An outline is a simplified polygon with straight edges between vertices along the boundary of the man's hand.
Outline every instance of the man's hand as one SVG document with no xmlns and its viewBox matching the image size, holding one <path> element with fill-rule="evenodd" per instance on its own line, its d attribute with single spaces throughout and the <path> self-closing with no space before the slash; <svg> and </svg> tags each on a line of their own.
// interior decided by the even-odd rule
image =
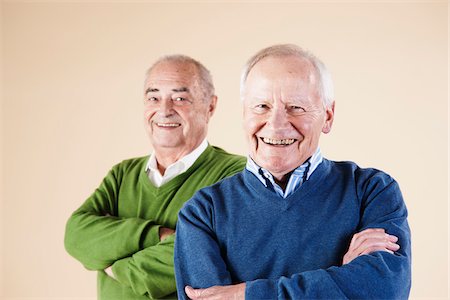
<svg viewBox="0 0 450 300">
<path fill-rule="evenodd" d="M 222 286 L 214 286 L 209 288 L 203 289 L 193 289 L 192 287 L 188 286 L 185 287 L 185 291 L 187 295 L 190 299 L 195 300 L 199 299 L 206 300 L 224 299 L 243 300 L 245 299 L 245 291 L 246 283 L 239 283 L 241 284 Z"/>
<path fill-rule="evenodd" d="M 169 236 L 170 236 L 170 235 L 175 233 L 175 230 L 168 228 L 164 227 L 160 227 L 159 231 L 160 241 L 162 241 Z"/>
<path fill-rule="evenodd" d="M 369 228 L 354 235 L 352 239 L 348 250 L 343 259 L 343 265 L 347 264 L 360 255 L 369 254 L 376 251 L 385 251 L 393 254 L 396 251 L 401 247 L 397 244 L 398 238 L 395 236 L 387 234 L 384 229 Z"/>
<path fill-rule="evenodd" d="M 114 279 L 115 279 L 115 278 L 114 274 L 112 270 L 112 266 L 110 266 L 105 269 L 104 270 L 105 273 L 110 277 Z"/>
</svg>

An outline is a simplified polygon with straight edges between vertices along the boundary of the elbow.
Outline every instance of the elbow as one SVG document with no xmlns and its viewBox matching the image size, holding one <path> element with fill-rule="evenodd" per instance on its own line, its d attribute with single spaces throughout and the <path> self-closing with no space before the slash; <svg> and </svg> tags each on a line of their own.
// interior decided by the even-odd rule
<svg viewBox="0 0 450 300">
<path fill-rule="evenodd" d="M 73 229 L 71 217 L 68 221 L 66 225 L 64 237 L 64 246 L 66 251 L 72 256 L 76 258 L 77 258 L 77 235 L 74 231 Z"/>
<path fill-rule="evenodd" d="M 408 256 L 397 254 L 380 253 L 384 258 L 378 267 L 377 273 L 379 274 L 378 278 L 377 291 L 373 291 L 376 293 L 382 293 L 376 297 L 378 298 L 395 299 L 408 299 L 411 287 L 411 264 L 410 257 Z"/>
<path fill-rule="evenodd" d="M 408 299 L 411 287 L 411 267 L 409 259 L 406 258 L 404 259 L 408 261 L 404 263 L 399 267 L 394 269 L 391 277 L 390 286 L 391 292 L 395 299 Z"/>
<path fill-rule="evenodd" d="M 67 253 L 71 256 L 77 260 L 88 270 L 94 270 L 96 271 L 103 270 L 108 267 L 111 263 L 103 262 L 99 260 L 96 261 L 92 259 L 92 255 L 91 251 L 83 246 L 83 238 L 79 231 L 77 232 L 72 225 L 73 220 L 69 219 L 66 226 L 64 238 L 64 247 Z"/>
</svg>

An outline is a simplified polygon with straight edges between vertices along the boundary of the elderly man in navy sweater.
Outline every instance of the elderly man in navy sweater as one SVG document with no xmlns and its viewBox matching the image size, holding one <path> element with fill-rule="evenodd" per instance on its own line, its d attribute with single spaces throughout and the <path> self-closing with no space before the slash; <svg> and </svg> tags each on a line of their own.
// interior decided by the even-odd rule
<svg viewBox="0 0 450 300">
<path fill-rule="evenodd" d="M 323 63 L 311 54 L 294 45 L 277 45 L 262 50 L 249 60 L 242 75 L 241 91 L 244 107 L 244 123 L 250 152 L 245 170 L 210 187 L 200 190 L 184 206 L 179 215 L 175 247 L 175 270 L 179 298 L 206 299 L 408 299 L 411 282 L 410 230 L 407 221 L 407 211 L 398 185 L 394 179 L 382 171 L 370 168 L 361 168 L 352 162 L 335 162 L 322 157 L 319 146 L 319 136 L 331 130 L 334 114 L 334 106 L 331 79 Z"/>
</svg>

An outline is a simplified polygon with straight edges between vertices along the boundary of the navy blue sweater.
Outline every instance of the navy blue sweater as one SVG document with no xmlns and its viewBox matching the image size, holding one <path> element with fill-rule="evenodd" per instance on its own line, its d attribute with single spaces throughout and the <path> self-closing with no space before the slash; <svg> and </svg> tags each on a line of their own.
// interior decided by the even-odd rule
<svg viewBox="0 0 450 300">
<path fill-rule="evenodd" d="M 283 199 L 267 188 L 251 173 L 246 170 L 198 192 L 184 206 L 179 214 L 174 255 L 177 286 L 179 299 L 187 299 L 183 288 L 187 285 L 197 288 L 246 282 L 246 299 L 320 299 L 408 299 L 411 282 L 410 232 L 407 220 L 407 211 L 398 184 L 388 175 L 376 169 L 363 169 L 350 162 L 335 162 L 324 159 L 308 180 L 291 195 Z M 368 228 L 384 228 L 386 232 L 398 236 L 401 248 L 394 254 L 380 251 L 358 257 L 346 265 L 341 264 L 353 234 Z"/>
</svg>

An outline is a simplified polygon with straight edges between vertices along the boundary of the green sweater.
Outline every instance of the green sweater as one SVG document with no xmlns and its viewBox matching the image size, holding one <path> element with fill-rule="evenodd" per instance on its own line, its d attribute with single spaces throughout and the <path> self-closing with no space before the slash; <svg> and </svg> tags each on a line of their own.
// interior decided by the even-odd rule
<svg viewBox="0 0 450 300">
<path fill-rule="evenodd" d="M 246 161 L 244 157 L 230 154 L 217 147 L 209 146 L 189 169 L 158 188 L 151 183 L 145 171 L 148 156 L 127 160 L 113 167 L 96 190 L 79 209 L 74 212 L 67 222 L 65 236 L 65 246 L 67 251 L 88 269 L 98 271 L 98 298 L 111 300 L 116 299 L 141 299 L 176 298 L 173 258 L 174 234 L 159 242 L 159 226 L 175 229 L 178 211 L 189 198 L 199 189 L 212 184 L 243 169 Z M 116 281 L 108 276 L 103 270 L 111 265 Z"/>
</svg>

